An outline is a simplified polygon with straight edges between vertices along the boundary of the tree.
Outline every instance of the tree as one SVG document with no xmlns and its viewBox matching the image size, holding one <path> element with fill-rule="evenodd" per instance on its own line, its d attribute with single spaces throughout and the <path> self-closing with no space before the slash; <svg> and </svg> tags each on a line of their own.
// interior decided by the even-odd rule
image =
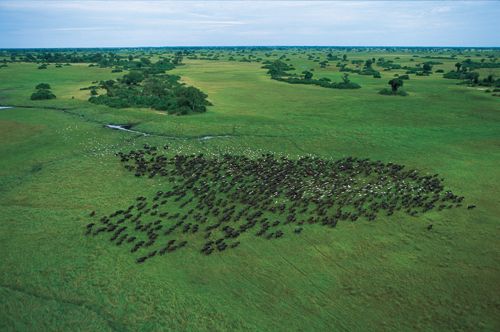
<svg viewBox="0 0 500 332">
<path fill-rule="evenodd" d="M 313 76 L 313 73 L 309 71 L 305 71 L 301 72 L 304 74 L 304 79 L 307 80 L 311 80 Z"/>
<path fill-rule="evenodd" d="M 462 64 L 458 62 L 455 64 L 455 67 L 458 69 L 455 71 L 459 72 L 461 67 L 462 67 Z"/>
<path fill-rule="evenodd" d="M 489 74 L 485 80 L 484 78 L 484 82 L 488 84 L 489 85 L 491 85 L 494 81 L 494 77 L 491 73 L 490 76 Z"/>
<path fill-rule="evenodd" d="M 185 88 L 183 87 L 177 92 L 178 100 L 178 104 L 181 108 L 183 107 L 187 107 L 193 112 L 205 112 L 206 110 L 205 106 L 209 104 L 206 99 L 207 95 L 198 89 L 194 87 L 189 87 Z"/>
<path fill-rule="evenodd" d="M 345 53 L 342 58 L 344 60 L 342 61 L 347 61 L 347 56 Z"/>
<path fill-rule="evenodd" d="M 350 83 L 349 75 L 348 73 L 344 73 L 342 77 L 343 83 L 348 84 Z"/>
<path fill-rule="evenodd" d="M 432 65 L 428 63 L 424 63 L 423 67 L 423 71 L 426 73 L 430 73 L 432 70 Z"/>
<path fill-rule="evenodd" d="M 391 80 L 388 83 L 391 87 L 393 93 L 396 94 L 398 89 L 403 86 L 404 82 L 399 78 L 395 78 Z"/>
<path fill-rule="evenodd" d="M 39 84 L 34 88 L 39 89 L 47 89 L 47 90 L 51 89 L 50 85 L 47 83 L 41 83 Z"/>
<path fill-rule="evenodd" d="M 468 74 L 467 72 L 466 79 L 470 80 L 469 81 L 469 84 L 478 84 L 479 80 L 479 73 L 475 72 L 469 72 Z"/>
<path fill-rule="evenodd" d="M 136 85 L 144 80 L 144 75 L 139 71 L 132 71 L 128 74 L 124 75 L 122 79 L 125 84 L 130 85 Z"/>
<path fill-rule="evenodd" d="M 175 65 L 181 64 L 183 59 L 183 53 L 179 51 L 177 53 L 176 51 L 173 61 L 171 62 Z"/>
<path fill-rule="evenodd" d="M 50 90 L 44 89 L 39 89 L 31 95 L 31 100 L 38 100 L 55 99 L 56 97 Z"/>
<path fill-rule="evenodd" d="M 150 95 L 158 96 L 158 97 L 162 98 L 171 94 L 170 92 L 169 85 L 165 84 L 164 81 L 159 78 L 153 77 L 146 80 L 145 79 L 143 86 L 144 86 L 143 91 L 145 94 Z"/>
<path fill-rule="evenodd" d="M 369 59 L 367 60 L 366 60 L 365 64 L 365 68 L 367 69 L 371 69 L 372 67 L 372 65 L 373 61 Z"/>
<path fill-rule="evenodd" d="M 262 67 L 268 69 L 267 73 L 271 75 L 271 78 L 275 79 L 280 77 L 283 76 L 287 75 L 286 71 L 292 70 L 292 67 L 280 60 L 275 60 L 274 62 L 266 64 L 266 65 Z"/>
<path fill-rule="evenodd" d="M 151 65 L 151 61 L 147 58 L 143 57 L 140 59 L 141 63 L 142 63 L 147 66 Z"/>
</svg>

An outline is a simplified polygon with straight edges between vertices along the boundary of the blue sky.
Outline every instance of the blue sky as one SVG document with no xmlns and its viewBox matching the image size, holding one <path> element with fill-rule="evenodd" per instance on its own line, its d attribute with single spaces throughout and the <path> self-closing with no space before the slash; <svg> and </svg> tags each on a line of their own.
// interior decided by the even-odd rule
<svg viewBox="0 0 500 332">
<path fill-rule="evenodd" d="M 497 25 L 500 15 L 500 2 L 494 1 L 288 1 L 73 1 L 69 0 L 51 1 L 0 0 L 0 48 L 21 47 L 111 47 L 134 46 L 183 46 L 198 45 L 202 46 L 247 45 L 343 45 L 433 46 L 500 46 L 500 33 Z"/>
</svg>

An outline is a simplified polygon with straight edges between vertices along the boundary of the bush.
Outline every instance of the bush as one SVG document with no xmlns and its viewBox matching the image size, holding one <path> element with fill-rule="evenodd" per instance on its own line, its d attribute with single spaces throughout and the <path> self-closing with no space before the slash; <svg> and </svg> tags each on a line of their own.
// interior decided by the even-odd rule
<svg viewBox="0 0 500 332">
<path fill-rule="evenodd" d="M 51 86 L 47 83 L 41 83 L 39 84 L 34 88 L 39 89 L 43 89 L 50 90 L 51 88 Z"/>
<path fill-rule="evenodd" d="M 381 90 L 380 89 L 379 94 L 384 95 L 401 96 L 407 96 L 408 94 L 406 91 L 402 90 L 398 90 L 397 92 L 393 92 L 391 89 L 385 88 Z"/>
<path fill-rule="evenodd" d="M 443 78 L 450 79 L 461 79 L 465 77 L 464 73 L 463 72 L 451 71 L 449 72 L 444 74 L 443 77 Z"/>
<path fill-rule="evenodd" d="M 31 100 L 40 100 L 55 99 L 56 97 L 50 90 L 44 89 L 39 89 L 31 95 Z"/>
<path fill-rule="evenodd" d="M 286 82 L 290 84 L 302 84 L 317 85 L 325 88 L 342 89 L 357 89 L 362 87 L 359 84 L 348 81 L 349 82 L 332 82 L 327 79 L 321 79 L 317 80 L 313 79 L 308 80 L 300 78 L 295 77 L 291 77 L 285 78 L 279 77 L 274 79 L 276 80 Z"/>
</svg>

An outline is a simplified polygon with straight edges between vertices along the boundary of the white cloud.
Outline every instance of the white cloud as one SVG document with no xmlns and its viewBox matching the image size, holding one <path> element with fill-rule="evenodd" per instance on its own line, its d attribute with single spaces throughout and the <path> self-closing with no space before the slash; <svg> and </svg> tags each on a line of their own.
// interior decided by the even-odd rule
<svg viewBox="0 0 500 332">
<path fill-rule="evenodd" d="M 44 36 L 43 41 L 76 46 L 76 42 L 102 46 L 113 44 L 158 45 L 201 43 L 223 45 L 245 44 L 249 45 L 268 44 L 341 44 L 346 45 L 380 43 L 393 45 L 432 44 L 434 40 L 447 40 L 451 43 L 475 43 L 479 37 L 493 36 L 496 22 L 495 16 L 500 16 L 499 4 L 493 2 L 405 1 L 84 1 L 0 1 L 0 28 L 4 32 L 0 37 L 0 47 L 21 40 L 26 43 L 40 43 L 42 39 L 35 39 L 38 31 L 51 31 L 52 35 Z M 473 34 L 481 31 L 485 32 L 475 39 Z M 71 33 L 80 34 L 78 38 L 69 38 Z M 498 42 L 490 37 L 490 43 Z"/>
</svg>

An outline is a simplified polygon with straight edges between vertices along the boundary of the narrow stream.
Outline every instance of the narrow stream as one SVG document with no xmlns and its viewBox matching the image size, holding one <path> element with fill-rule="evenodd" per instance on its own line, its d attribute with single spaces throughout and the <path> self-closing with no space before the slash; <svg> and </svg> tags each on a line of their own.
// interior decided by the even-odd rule
<svg viewBox="0 0 500 332">
<path fill-rule="evenodd" d="M 104 126 L 109 129 L 120 130 L 135 133 L 144 135 L 145 136 L 150 136 L 152 135 L 142 132 L 129 129 L 132 127 L 128 125 L 118 125 L 108 124 Z"/>
<path fill-rule="evenodd" d="M 115 130 L 119 130 L 133 133 L 140 134 L 146 136 L 153 136 L 162 137 L 170 139 L 187 140 L 193 139 L 204 140 L 208 140 L 216 138 L 226 138 L 235 137 L 231 135 L 212 135 L 198 136 L 186 137 L 172 136 L 156 134 L 152 134 L 134 130 L 130 129 L 133 127 L 129 125 L 107 124 L 103 127 Z"/>
</svg>

